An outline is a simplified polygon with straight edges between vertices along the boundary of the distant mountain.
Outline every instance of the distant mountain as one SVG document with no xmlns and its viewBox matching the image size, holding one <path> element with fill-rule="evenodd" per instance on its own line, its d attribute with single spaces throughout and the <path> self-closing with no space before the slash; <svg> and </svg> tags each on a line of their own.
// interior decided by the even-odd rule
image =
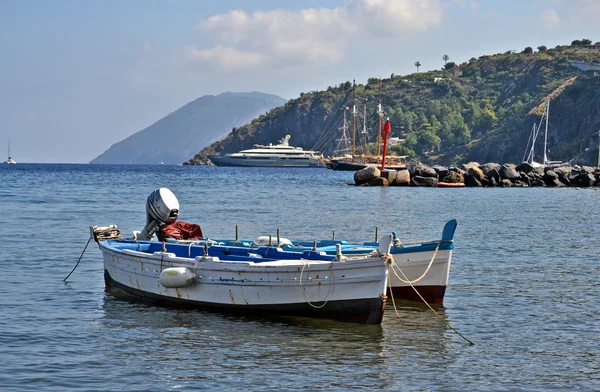
<svg viewBox="0 0 600 392">
<path fill-rule="evenodd" d="M 92 164 L 174 164 L 180 164 L 194 155 L 205 147 L 219 139 L 225 137 L 232 129 L 243 125 L 274 108 L 284 104 L 287 101 L 279 96 L 257 92 L 242 93 L 226 92 L 216 96 L 208 95 L 199 98 L 187 104 L 146 128 L 113 145 L 106 151 L 90 162 Z"/>
<path fill-rule="evenodd" d="M 235 152 L 259 144 L 269 143 L 291 134 L 291 145 L 318 150 L 331 157 L 341 136 L 340 130 L 345 111 L 350 125 L 348 135 L 357 134 L 356 145 L 360 153 L 365 150 L 359 148 L 363 123 L 362 114 L 366 103 L 366 142 L 376 141 L 378 117 L 376 110 L 379 99 L 392 125 L 391 136 L 399 138 L 402 142 L 391 147 L 391 153 L 409 156 L 409 160 L 432 164 L 458 164 L 471 161 L 521 163 L 534 122 L 539 125 L 545 102 L 550 100 L 550 110 L 547 145 L 549 159 L 596 166 L 598 154 L 598 132 L 600 126 L 600 43 L 591 46 L 588 39 L 553 48 L 540 47 L 535 52 L 530 46 L 520 53 L 509 52 L 475 58 L 461 64 L 441 62 L 442 69 L 401 76 L 395 75 L 383 80 L 372 78 L 354 88 L 350 81 L 323 90 L 305 93 L 234 131 L 221 140 L 208 146 L 187 163 L 204 164 L 208 155 Z M 542 133 L 535 143 L 536 161 L 542 161 L 544 137 Z M 360 118 L 354 121 L 351 108 L 356 103 Z M 371 144 L 369 154 L 377 151 Z"/>
</svg>

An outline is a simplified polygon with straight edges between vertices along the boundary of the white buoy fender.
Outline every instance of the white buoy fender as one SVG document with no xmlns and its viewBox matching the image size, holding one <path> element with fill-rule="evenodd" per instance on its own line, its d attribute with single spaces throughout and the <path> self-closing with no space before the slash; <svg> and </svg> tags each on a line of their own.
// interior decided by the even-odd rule
<svg viewBox="0 0 600 392">
<path fill-rule="evenodd" d="M 183 267 L 174 267 L 170 268 L 167 268 L 162 271 L 159 276 L 159 282 L 163 287 L 170 288 L 180 288 L 185 287 L 193 283 L 195 278 L 195 274 L 187 268 Z"/>
</svg>

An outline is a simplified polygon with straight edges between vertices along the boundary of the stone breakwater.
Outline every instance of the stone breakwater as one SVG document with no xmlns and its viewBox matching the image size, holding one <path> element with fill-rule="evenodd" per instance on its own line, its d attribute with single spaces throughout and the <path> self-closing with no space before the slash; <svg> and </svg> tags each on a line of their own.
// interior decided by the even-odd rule
<svg viewBox="0 0 600 392">
<path fill-rule="evenodd" d="M 544 166 L 533 166 L 528 163 L 516 164 L 504 164 L 492 163 L 480 164 L 476 162 L 470 162 L 457 167 L 429 166 L 420 164 L 412 165 L 404 170 L 387 170 L 381 171 L 376 167 L 370 166 L 360 170 L 353 175 L 356 186 L 424 186 L 428 187 L 449 186 L 459 186 L 463 184 L 468 187 L 585 187 L 600 186 L 600 169 L 587 166 L 554 165 Z"/>
</svg>

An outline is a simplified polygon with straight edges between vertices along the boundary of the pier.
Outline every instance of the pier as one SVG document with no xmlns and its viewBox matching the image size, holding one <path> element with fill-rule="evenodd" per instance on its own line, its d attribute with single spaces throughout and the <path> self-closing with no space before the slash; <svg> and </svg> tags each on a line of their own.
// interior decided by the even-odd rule
<svg viewBox="0 0 600 392">
<path fill-rule="evenodd" d="M 354 175 L 355 186 L 414 186 L 437 187 L 576 187 L 600 187 L 600 169 L 589 166 L 573 166 L 565 164 L 551 164 L 543 166 L 538 166 L 525 162 L 518 165 L 493 163 L 480 164 L 476 162 L 470 162 L 462 165 L 449 167 L 418 164 L 410 165 L 406 170 L 380 170 L 375 167 L 368 167 L 357 171 Z"/>
</svg>

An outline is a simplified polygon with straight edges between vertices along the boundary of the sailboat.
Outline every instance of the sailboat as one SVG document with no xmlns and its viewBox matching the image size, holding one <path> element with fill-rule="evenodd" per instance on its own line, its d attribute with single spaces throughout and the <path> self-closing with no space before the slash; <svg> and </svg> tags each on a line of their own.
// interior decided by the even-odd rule
<svg viewBox="0 0 600 392">
<path fill-rule="evenodd" d="M 352 154 L 339 158 L 331 158 L 328 167 L 334 170 L 356 171 L 369 166 L 380 167 L 382 162 L 382 156 L 380 155 L 381 133 L 381 119 L 385 116 L 380 101 L 377 113 L 378 117 L 377 146 L 377 155 L 367 155 L 366 152 L 366 104 L 364 110 L 363 126 L 362 137 L 364 145 L 364 151 L 362 155 L 357 155 L 356 140 L 356 135 L 357 131 L 356 126 L 358 112 L 355 104 L 353 104 L 352 111 L 353 119 L 352 142 Z M 405 156 L 388 156 L 386 159 L 386 167 L 390 169 L 395 169 L 397 170 L 406 168 Z M 343 135 L 342 140 L 346 139 L 347 125 L 345 116 L 346 112 L 344 112 L 344 118 Z M 346 110 L 350 109 L 348 106 Z"/>
<path fill-rule="evenodd" d="M 548 99 L 546 103 L 542 117 L 538 125 L 534 123 L 522 161 L 528 163 L 534 167 L 546 166 L 546 165 L 562 163 L 561 161 L 551 161 L 548 159 L 547 152 L 548 121 L 549 115 L 549 106 L 550 100 Z M 534 149 L 537 138 L 541 129 L 542 124 L 545 120 L 544 144 L 543 163 L 535 162 L 535 154 Z"/>
<path fill-rule="evenodd" d="M 7 164 L 16 164 L 16 162 L 15 160 L 11 158 L 10 153 L 10 140 L 9 138 L 8 147 L 8 156 L 7 161 L 4 162 Z"/>
</svg>

